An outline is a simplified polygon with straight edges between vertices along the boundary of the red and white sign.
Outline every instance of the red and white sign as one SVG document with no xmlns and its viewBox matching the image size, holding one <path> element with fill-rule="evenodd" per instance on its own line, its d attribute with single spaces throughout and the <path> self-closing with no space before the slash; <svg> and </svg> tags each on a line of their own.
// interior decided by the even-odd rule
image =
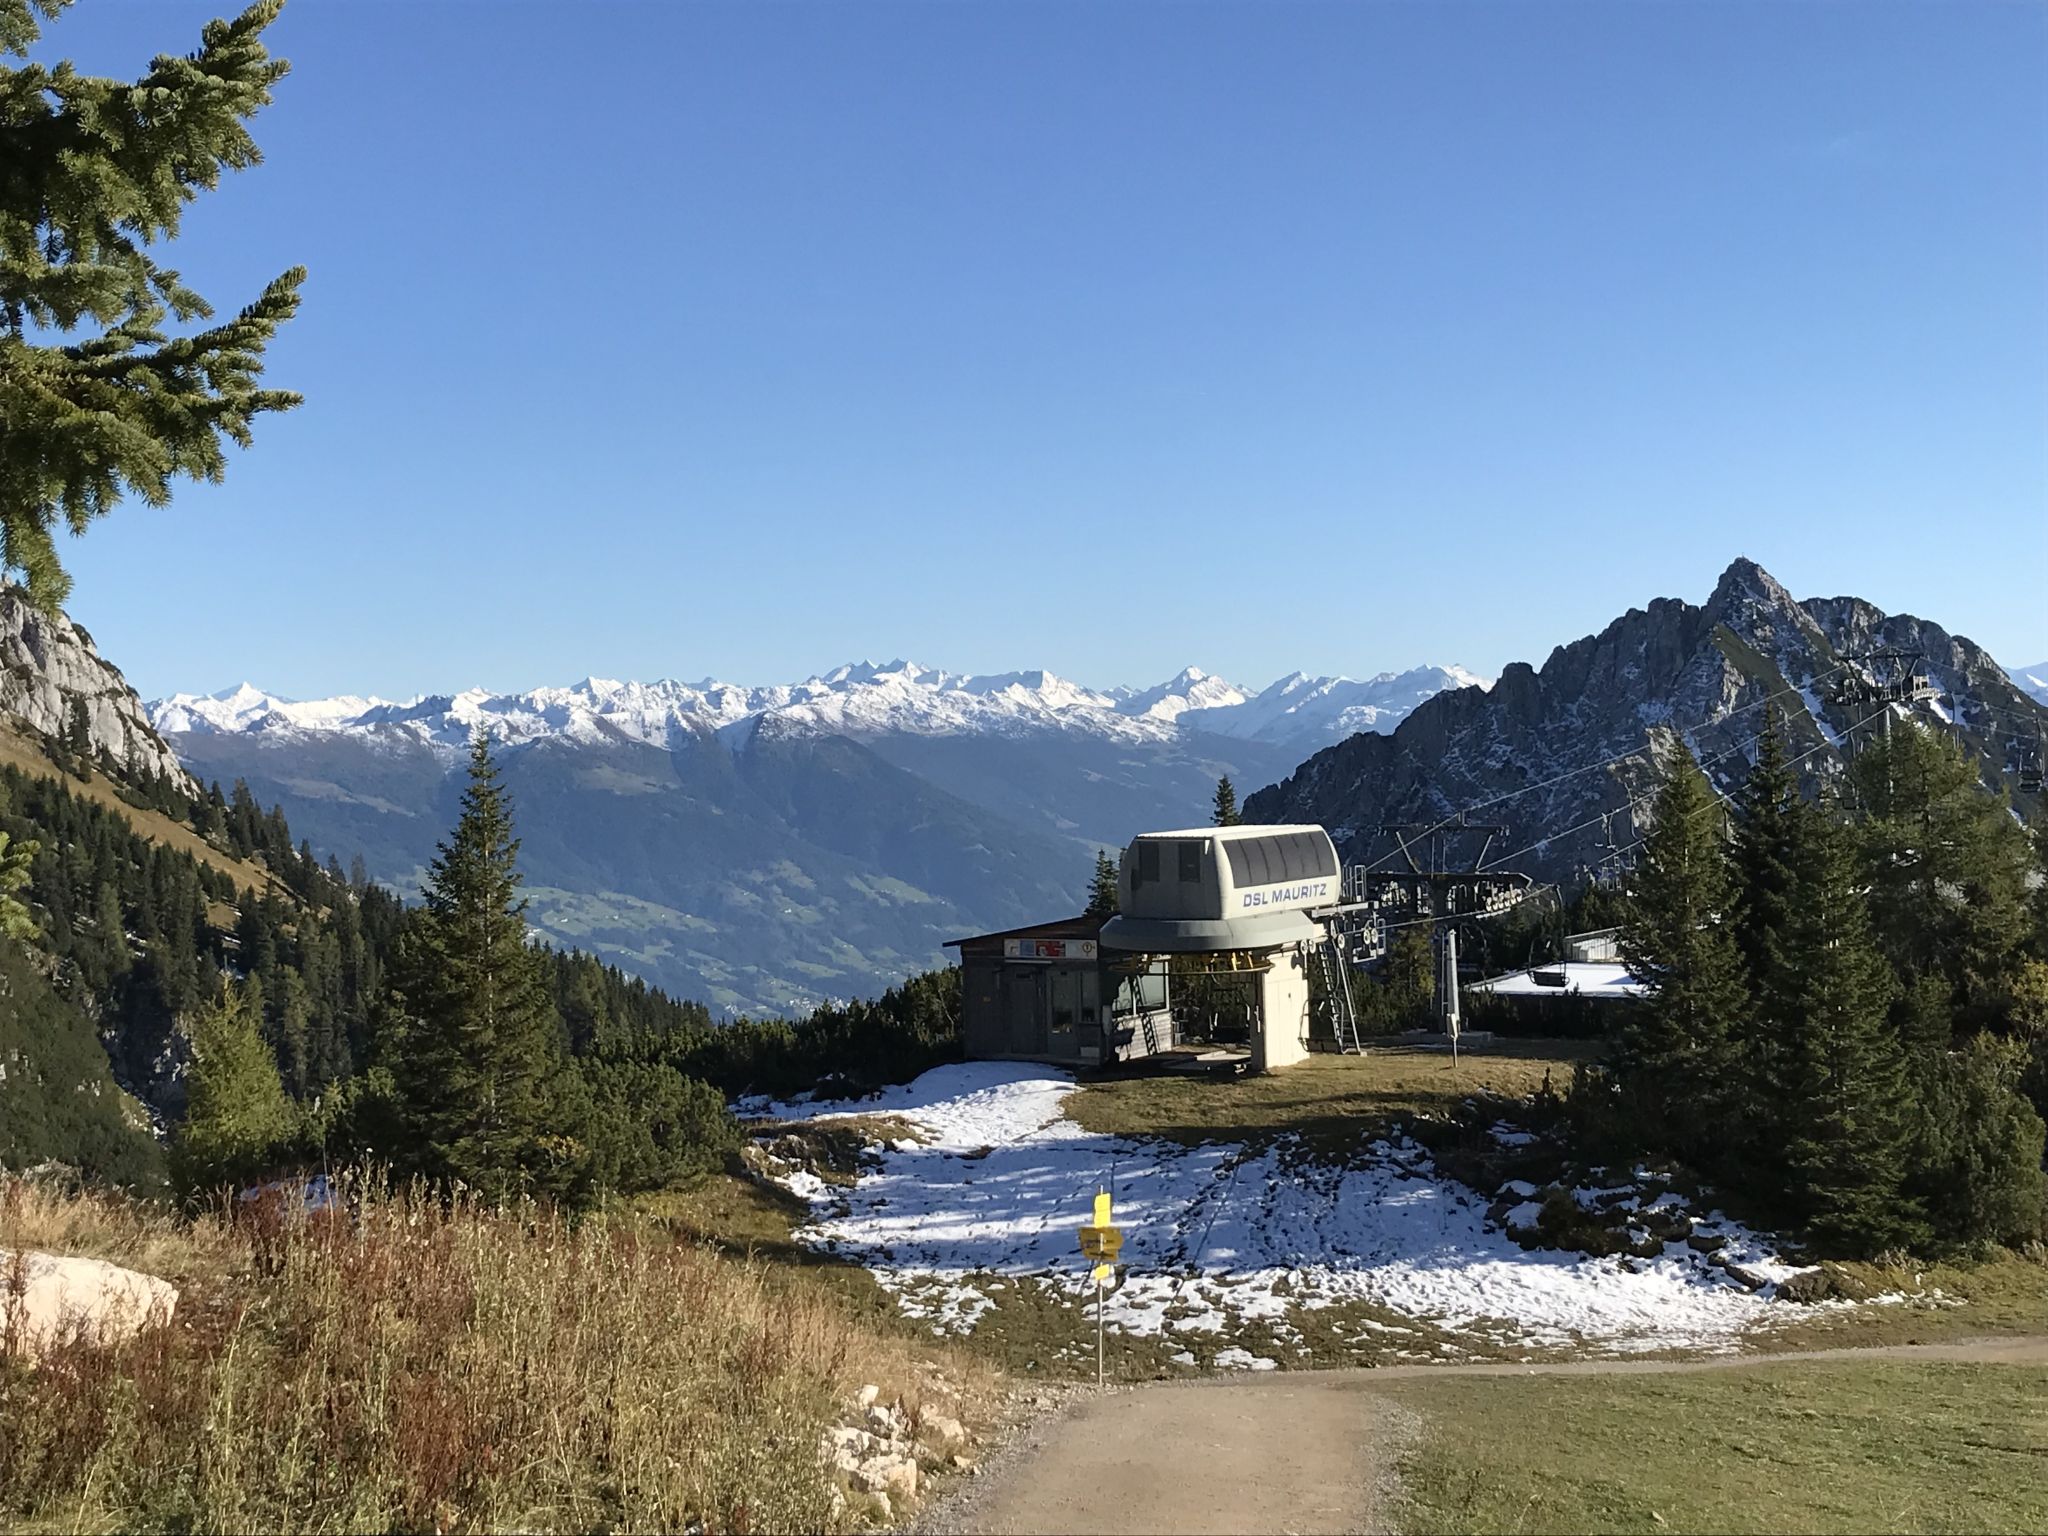
<svg viewBox="0 0 2048 1536">
<path fill-rule="evenodd" d="M 1004 956 L 1008 959 L 1035 960 L 1079 960 L 1092 961 L 1097 958 L 1097 940 L 1037 939 L 1005 939 L 1004 944 Z"/>
</svg>

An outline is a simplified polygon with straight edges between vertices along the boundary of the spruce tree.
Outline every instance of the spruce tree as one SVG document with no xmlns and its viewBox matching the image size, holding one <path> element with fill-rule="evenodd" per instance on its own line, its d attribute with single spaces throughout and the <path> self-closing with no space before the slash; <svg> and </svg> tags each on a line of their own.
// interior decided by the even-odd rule
<svg viewBox="0 0 2048 1536">
<path fill-rule="evenodd" d="M 1627 913 L 1619 935 L 1622 957 L 1649 994 L 1626 1010 L 1619 1023 L 1612 1067 L 1633 1132 L 1645 1143 L 1707 1165 L 1725 1142 L 1725 1117 L 1740 1088 L 1734 1080 L 1733 1042 L 1749 1004 L 1748 988 L 1732 927 L 1734 892 L 1728 864 L 1723 809 L 1683 740 L 1673 742 L 1660 767 L 1651 827 L 1628 885 Z"/>
<path fill-rule="evenodd" d="M 30 941 L 38 937 L 38 930 L 32 914 L 20 894 L 31 881 L 38 844 L 32 840 L 11 842 L 9 833 L 0 829 L 0 936 L 21 941 Z"/>
<path fill-rule="evenodd" d="M 1117 864 L 1106 851 L 1098 851 L 1085 915 L 1093 917 L 1107 917 L 1115 915 L 1120 910 L 1120 898 L 1118 885 L 1119 875 Z"/>
<path fill-rule="evenodd" d="M 1235 787 L 1227 775 L 1219 778 L 1214 795 L 1212 819 L 1214 825 L 1221 827 L 1235 826 L 1240 824 Z"/>
<path fill-rule="evenodd" d="M 248 446 L 253 416 L 292 407 L 298 396 L 257 387 L 265 346 L 296 307 L 302 269 L 287 270 L 230 321 L 191 329 L 213 315 L 207 303 L 149 251 L 177 234 L 183 209 L 228 170 L 246 168 L 261 158 L 245 124 L 265 104 L 287 65 L 269 57 L 260 38 L 282 0 L 261 0 L 232 21 L 209 21 L 194 54 L 159 54 L 141 81 L 121 81 L 26 61 L 42 27 L 68 0 L 0 0 L 0 316 L 0 568 L 21 571 L 33 602 L 54 609 L 69 590 L 53 537 L 58 525 L 77 535 L 129 491 L 160 507 L 175 476 L 218 481 L 224 476 L 227 443 Z"/>
<path fill-rule="evenodd" d="M 1798 889 L 1816 814 L 1800 797 L 1797 779 L 1785 762 L 1780 716 L 1771 709 L 1758 742 L 1758 757 L 1738 797 L 1729 858 L 1736 887 L 1732 931 L 1749 979 L 1752 1006 L 1736 1016 L 1731 1035 L 1735 1074 L 1744 1089 L 1733 1108 L 1729 1151 L 1739 1160 L 1768 1159 L 1784 1133 L 1777 1114 L 1785 1096 L 1783 1048 L 1788 1030 L 1801 1003 L 1801 977 L 1790 947 L 1801 898 Z"/>
<path fill-rule="evenodd" d="M 1429 927 L 1417 925 L 1402 929 L 1389 945 L 1384 965 L 1387 1010 L 1399 1027 L 1422 1027 L 1427 1023 L 1435 998 L 1437 974 L 1436 952 Z"/>
<path fill-rule="evenodd" d="M 1783 1020 L 1784 1160 L 1791 1194 L 1809 1231 L 1830 1251 L 1855 1257 L 1923 1241 L 1928 1229 L 1904 1187 L 1908 1152 L 1915 1138 L 1917 1108 L 1897 1030 L 1889 1017 L 1896 984 L 1871 930 L 1854 848 L 1845 829 L 1817 815 L 1806 829 L 1783 952 L 1793 979 Z"/>
<path fill-rule="evenodd" d="M 542 953 L 528 944 L 511 806 L 492 757 L 488 735 L 480 729 L 473 743 L 459 822 L 431 865 L 422 908 L 412 919 L 395 966 L 405 1017 L 394 1071 L 407 1108 L 419 1168 L 433 1178 L 460 1180 L 498 1199 L 518 1192 L 559 1193 L 574 1176 L 564 1086 L 561 1032 Z"/>
<path fill-rule="evenodd" d="M 1947 738 L 1907 723 L 1859 754 L 1850 768 L 1861 812 L 1859 827 L 1873 915 L 1882 945 L 1907 984 L 1929 974 L 1943 980 L 1966 1024 L 2003 1023 L 2015 969 L 2033 930 L 2028 885 L 2036 869 L 2030 840 L 2003 796 L 1985 792 L 1975 765 Z"/>
<path fill-rule="evenodd" d="M 173 1141 L 173 1169 L 180 1183 L 188 1189 L 247 1182 L 263 1173 L 292 1136 L 294 1120 L 271 1049 L 263 1037 L 260 989 L 253 984 L 244 988 L 232 988 L 194 1021 L 186 1116 Z"/>
</svg>

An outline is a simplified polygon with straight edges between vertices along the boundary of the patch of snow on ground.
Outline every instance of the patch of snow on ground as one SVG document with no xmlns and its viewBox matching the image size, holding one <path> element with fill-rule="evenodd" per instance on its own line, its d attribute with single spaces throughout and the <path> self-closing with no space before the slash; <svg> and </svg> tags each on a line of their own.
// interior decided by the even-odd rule
<svg viewBox="0 0 2048 1536">
<path fill-rule="evenodd" d="M 1107 1325 L 1137 1335 L 1213 1334 L 1255 1320 L 1288 1333 L 1291 1310 L 1353 1301 L 1459 1328 L 1493 1318 L 1531 1345 L 1597 1344 L 1616 1353 L 1670 1347 L 1727 1348 L 1774 1304 L 1754 1290 L 1798 1272 L 1718 1211 L 1700 1225 L 1724 1240 L 1718 1254 L 1746 1271 L 1741 1279 L 1678 1242 L 1650 1260 L 1524 1250 L 1487 1217 L 1487 1198 L 1436 1173 L 1427 1151 L 1409 1141 L 1376 1140 L 1363 1167 L 1321 1163 L 1292 1139 L 1260 1151 L 1222 1143 L 1194 1147 L 1093 1134 L 1061 1115 L 1062 1100 L 1077 1087 L 1066 1074 L 1035 1064 L 979 1062 L 943 1067 L 865 1101 L 776 1105 L 778 1117 L 803 1120 L 887 1113 L 914 1123 L 930 1141 L 884 1149 L 850 1189 L 802 1177 L 787 1181 L 815 1212 L 800 1238 L 866 1265 L 906 1311 L 940 1330 L 966 1334 L 993 1305 L 994 1277 L 1041 1277 L 1092 1310 L 1093 1289 L 1076 1241 L 1098 1187 L 1112 1188 L 1125 1241 L 1116 1286 L 1104 1300 Z"/>
<path fill-rule="evenodd" d="M 1255 1356 L 1243 1348 L 1232 1346 L 1219 1351 L 1214 1358 L 1214 1364 L 1221 1369 L 1245 1369 L 1257 1371 L 1277 1369 L 1278 1362 L 1270 1358 Z"/>
</svg>

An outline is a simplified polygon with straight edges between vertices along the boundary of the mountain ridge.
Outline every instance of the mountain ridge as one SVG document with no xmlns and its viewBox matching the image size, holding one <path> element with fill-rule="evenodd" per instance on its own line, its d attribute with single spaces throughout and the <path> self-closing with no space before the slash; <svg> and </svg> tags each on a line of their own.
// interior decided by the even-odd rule
<svg viewBox="0 0 2048 1536">
<path fill-rule="evenodd" d="M 1763 705 L 1774 700 L 1785 710 L 1788 747 L 1810 785 L 1840 777 L 1845 735 L 1890 713 L 1951 731 L 1966 743 L 1990 788 L 2017 789 L 2009 739 L 2048 719 L 1980 646 L 1912 614 L 1888 614 L 1855 596 L 1798 600 L 1762 567 L 1744 557 L 1728 566 L 1702 605 L 1665 597 L 1627 611 L 1600 631 L 1554 647 L 1541 667 L 1510 662 L 1490 691 L 1448 690 L 1419 705 L 1388 734 L 1357 734 L 1314 754 L 1286 779 L 1246 798 L 1247 820 L 1321 822 L 1345 844 L 1347 857 L 1375 862 L 1399 854 L 1383 824 L 1452 822 L 1466 809 L 1506 828 L 1492 843 L 1449 827 L 1447 863 L 1479 856 L 1542 879 L 1567 879 L 1615 864 L 1615 854 L 1639 833 L 1656 741 L 1677 733 L 1701 753 L 1718 788 L 1730 791 L 1746 770 Z M 1855 658 L 1888 649 L 1920 654 L 1932 696 L 1883 706 L 1871 694 L 1873 663 Z M 2021 797 L 2024 815 L 2041 815 L 2040 797 Z"/>
<path fill-rule="evenodd" d="M 841 735 L 1082 732 L 1112 740 L 1160 742 L 1187 730 L 1284 745 L 1390 726 L 1430 694 L 1447 686 L 1489 686 L 1489 680 L 1458 666 L 1421 666 L 1362 679 L 1294 673 L 1255 693 L 1192 666 L 1153 688 L 1096 690 L 1041 670 L 979 675 L 954 673 L 899 661 L 850 663 L 796 683 L 746 687 L 708 679 L 692 684 L 670 679 L 642 682 L 589 677 L 577 683 L 496 694 L 480 688 L 397 701 L 359 694 L 299 702 L 245 683 L 215 694 L 176 693 L 147 705 L 150 722 L 163 735 L 397 730 L 429 744 L 459 748 L 480 724 L 514 744 L 559 735 L 595 741 L 611 732 L 662 747 L 676 730 L 735 730 L 768 715 Z"/>
</svg>

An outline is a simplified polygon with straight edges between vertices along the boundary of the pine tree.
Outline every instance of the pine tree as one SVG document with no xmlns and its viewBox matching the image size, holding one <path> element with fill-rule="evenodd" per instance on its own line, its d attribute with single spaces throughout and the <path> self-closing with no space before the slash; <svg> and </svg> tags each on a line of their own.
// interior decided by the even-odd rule
<svg viewBox="0 0 2048 1536">
<path fill-rule="evenodd" d="M 562 1040 L 542 953 L 527 944 L 511 806 L 491 754 L 488 735 L 480 730 L 473 744 L 459 823 L 432 863 L 423 899 L 395 962 L 404 1018 L 394 1071 L 409 1114 L 420 1170 L 435 1178 L 461 1180 L 497 1198 L 524 1191 L 559 1193 L 573 1177 L 573 1150 L 564 1140 L 578 1128 L 564 1124 Z"/>
<path fill-rule="evenodd" d="M 1214 825 L 1221 827 L 1235 826 L 1240 824 L 1235 787 L 1227 775 L 1219 778 L 1214 795 L 1212 820 Z"/>
<path fill-rule="evenodd" d="M 1833 1252 L 1856 1256 L 1924 1241 L 1928 1229 L 1904 1188 L 1907 1155 L 1915 1135 L 1917 1110 L 1899 1037 L 1889 1015 L 1896 983 L 1871 931 L 1854 848 L 1845 829 L 1816 815 L 1805 832 L 1782 955 L 1791 976 L 1788 1014 L 1776 1024 L 1783 1032 L 1784 1158 L 1790 1191 L 1809 1230 Z"/>
<path fill-rule="evenodd" d="M 1420 1027 L 1425 1024 L 1435 999 L 1437 972 L 1437 958 L 1429 927 L 1411 926 L 1401 930 L 1389 946 L 1384 968 L 1388 1011 L 1400 1027 Z"/>
<path fill-rule="evenodd" d="M 2025 1045 L 1979 1033 L 1960 1049 L 1925 1058 L 1919 1092 L 1925 1120 L 1913 1157 L 1911 1185 L 1923 1198 L 1937 1238 L 1949 1245 L 2005 1244 L 2016 1247 L 2048 1237 L 2048 1179 L 2043 1176 L 2043 1154 L 2048 1128 L 2020 1088 L 2030 1060 Z"/>
<path fill-rule="evenodd" d="M 1734 1068 L 1744 1090 L 1732 1107 L 1736 1122 L 1730 1128 L 1730 1152 L 1740 1158 L 1769 1158 L 1785 1133 L 1778 1116 L 1785 1097 L 1782 1052 L 1788 1029 L 1801 1005 L 1801 976 L 1789 949 L 1800 902 L 1801 866 L 1813 856 L 1805 844 L 1815 831 L 1815 812 L 1801 799 L 1796 776 L 1785 763 L 1780 715 L 1772 708 L 1759 738 L 1757 759 L 1737 799 L 1738 814 L 1730 845 L 1730 863 L 1736 886 L 1732 932 L 1750 982 L 1751 1005 L 1734 1020 L 1731 1042 Z"/>
<path fill-rule="evenodd" d="M 260 989 L 232 987 L 193 1023 L 187 1112 L 174 1140 L 173 1163 L 179 1182 L 191 1190 L 224 1183 L 242 1184 L 260 1175 L 288 1142 L 295 1122 L 271 1050 L 262 1036 Z"/>
<path fill-rule="evenodd" d="M 111 977 L 123 975 L 131 968 L 132 960 L 118 886 L 111 880 L 102 880 L 95 889 L 94 921 L 98 952 L 98 965 L 104 975 Z"/>
<path fill-rule="evenodd" d="M 1984 791 L 1975 765 L 1948 739 L 1907 723 L 1859 754 L 1850 768 L 1862 816 L 1859 825 L 1872 911 L 1881 943 L 1907 985 L 1927 974 L 1942 978 L 1967 1024 L 2002 1023 L 2015 966 L 2022 957 L 2033 926 L 2027 886 L 2036 866 L 2027 833 L 2012 817 L 2005 798 Z"/>
<path fill-rule="evenodd" d="M 67 701 L 64 747 L 73 760 L 74 767 L 89 780 L 93 745 L 90 715 L 83 697 L 74 693 Z"/>
<path fill-rule="evenodd" d="M 23 573 L 31 600 L 54 609 L 69 590 L 53 536 L 59 523 L 77 535 L 131 490 L 153 507 L 167 503 L 173 476 L 220 481 L 228 442 L 248 447 L 252 416 L 297 405 L 297 395 L 257 387 L 265 346 L 296 307 L 303 270 L 289 269 L 232 320 L 172 336 L 165 322 L 205 321 L 213 311 L 149 250 L 178 234 L 182 210 L 226 170 L 246 168 L 261 158 L 244 123 L 266 103 L 287 65 L 268 57 L 260 38 L 282 0 L 261 0 L 233 21 L 209 21 L 192 55 L 160 54 L 140 82 L 127 82 L 34 63 L 0 63 L 0 334 L 0 565 Z M 5 0 L 0 5 L 0 60 L 24 59 L 63 0 Z"/>
<path fill-rule="evenodd" d="M 1106 850 L 1097 854 L 1085 915 L 1093 917 L 1107 917 L 1115 915 L 1120 910 L 1119 873 L 1117 865 Z"/>
<path fill-rule="evenodd" d="M 1628 910 L 1619 935 L 1622 957 L 1649 993 L 1625 1012 L 1611 1065 L 1635 1133 L 1648 1144 L 1707 1164 L 1724 1141 L 1726 1114 L 1737 1093 L 1732 1041 L 1749 1006 L 1748 989 L 1731 922 L 1734 893 L 1728 865 L 1723 809 L 1686 745 L 1675 740 L 1662 763 L 1650 829 L 1628 886 Z"/>
<path fill-rule="evenodd" d="M 8 832 L 0 829 L 0 937 L 29 942 L 38 936 L 37 924 L 20 894 L 30 883 L 38 845 L 33 839 L 11 844 Z"/>
</svg>

